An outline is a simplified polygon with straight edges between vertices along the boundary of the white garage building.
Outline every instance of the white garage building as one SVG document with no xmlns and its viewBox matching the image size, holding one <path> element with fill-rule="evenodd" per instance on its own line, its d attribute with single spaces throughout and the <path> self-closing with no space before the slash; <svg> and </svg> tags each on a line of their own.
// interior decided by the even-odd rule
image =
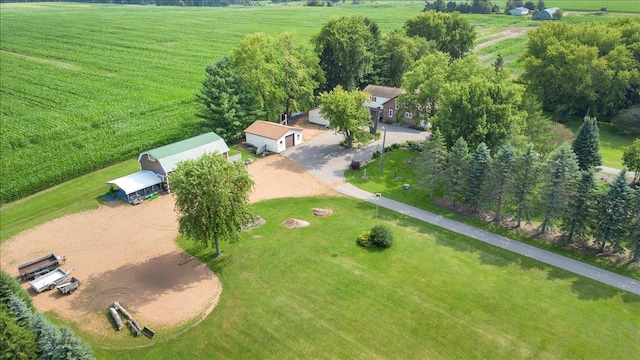
<svg viewBox="0 0 640 360">
<path fill-rule="evenodd" d="M 246 139 L 246 143 L 254 146 L 258 148 L 265 146 L 267 151 L 278 153 L 282 152 L 287 148 L 301 144 L 303 140 L 302 135 L 302 129 L 279 124 L 277 123 L 258 120 L 244 130 Z"/>
</svg>

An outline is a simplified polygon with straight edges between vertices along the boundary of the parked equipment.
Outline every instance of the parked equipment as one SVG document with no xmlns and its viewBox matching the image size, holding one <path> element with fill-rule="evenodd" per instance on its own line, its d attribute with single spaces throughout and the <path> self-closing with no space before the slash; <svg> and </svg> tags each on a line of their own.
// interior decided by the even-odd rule
<svg viewBox="0 0 640 360">
<path fill-rule="evenodd" d="M 52 270 L 57 268 L 65 262 L 66 258 L 55 255 L 52 253 L 45 256 L 39 258 L 17 266 L 22 280 L 27 280 L 32 279 L 36 277 L 44 275 Z"/>
<path fill-rule="evenodd" d="M 64 270 L 60 268 L 58 268 L 51 271 L 46 274 L 36 278 L 29 282 L 30 286 L 38 293 L 42 292 L 46 290 L 51 290 L 55 288 L 59 284 L 65 281 L 69 272 Z"/>
<path fill-rule="evenodd" d="M 67 279 L 57 285 L 57 289 L 63 294 L 70 294 L 74 292 L 80 285 L 80 281 L 77 278 L 73 277 L 71 279 Z"/>
</svg>

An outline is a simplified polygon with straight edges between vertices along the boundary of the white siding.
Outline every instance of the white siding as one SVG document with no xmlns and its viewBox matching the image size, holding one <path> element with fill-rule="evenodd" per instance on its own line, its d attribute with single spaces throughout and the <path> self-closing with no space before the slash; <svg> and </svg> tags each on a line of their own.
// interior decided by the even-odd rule
<svg viewBox="0 0 640 360">
<path fill-rule="evenodd" d="M 256 135 L 247 133 L 246 136 L 246 142 L 255 146 L 258 148 L 264 145 L 266 145 L 266 149 L 269 151 L 273 152 L 277 152 L 278 144 L 276 140 L 270 139 Z"/>
<path fill-rule="evenodd" d="M 328 120 L 324 118 L 320 115 L 320 109 L 318 106 L 317 108 L 311 109 L 309 111 L 309 122 L 312 123 L 322 125 L 326 127 L 330 126 L 329 120 Z"/>
</svg>

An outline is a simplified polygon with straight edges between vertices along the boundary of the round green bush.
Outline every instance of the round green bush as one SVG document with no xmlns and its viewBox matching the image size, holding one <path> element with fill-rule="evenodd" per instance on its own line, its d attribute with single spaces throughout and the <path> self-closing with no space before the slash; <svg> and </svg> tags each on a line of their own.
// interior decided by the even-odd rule
<svg viewBox="0 0 640 360">
<path fill-rule="evenodd" d="M 391 248 L 393 241 L 393 235 L 390 230 L 390 229 L 386 227 L 381 225 L 376 225 L 378 226 L 373 227 L 370 232 L 369 241 L 375 246 L 383 248 Z"/>
</svg>

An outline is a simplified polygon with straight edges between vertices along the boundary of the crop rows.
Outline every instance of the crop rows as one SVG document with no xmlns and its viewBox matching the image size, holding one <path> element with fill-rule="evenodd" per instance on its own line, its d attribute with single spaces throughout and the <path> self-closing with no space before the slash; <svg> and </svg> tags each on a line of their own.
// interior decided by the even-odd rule
<svg viewBox="0 0 640 360">
<path fill-rule="evenodd" d="M 206 65 L 229 53 L 246 34 L 260 32 L 273 36 L 288 30 L 296 33 L 298 43 L 306 45 L 326 20 L 339 15 L 363 15 L 376 22 L 382 34 L 401 28 L 404 22 L 421 11 L 423 2 L 398 2 L 322 8 L 295 6 L 274 6 L 243 8 L 194 8 L 40 3 L 36 4 L 2 4 L 0 14 L 0 82 L 2 134 L 0 149 L 2 153 L 0 203 L 5 203 L 91 171 L 136 155 L 139 151 L 192 135 L 203 130 L 195 114 L 194 95 L 199 89 Z M 469 16 L 473 24 L 498 28 L 514 23 L 514 16 Z"/>
<path fill-rule="evenodd" d="M 0 202 L 10 201 L 102 167 L 136 156 L 140 151 L 193 135 L 202 130 L 201 123 L 194 115 L 196 108 L 193 98 L 200 85 L 205 66 L 231 51 L 246 34 L 259 31 L 274 35 L 288 30 L 297 32 L 299 43 L 307 43 L 324 21 L 339 14 L 331 9 L 294 8 L 230 9 L 200 8 L 196 9 L 110 6 L 87 6 L 48 4 L 23 6 L 4 4 L 0 13 L 1 108 L 3 136 L 1 141 L 3 185 L 0 194 Z M 399 12 L 394 16 L 380 13 L 375 16 L 385 27 L 400 27 L 406 18 L 419 12 L 419 4 L 395 7 Z M 369 6 L 355 9 L 367 9 L 373 15 L 376 11 Z"/>
</svg>

